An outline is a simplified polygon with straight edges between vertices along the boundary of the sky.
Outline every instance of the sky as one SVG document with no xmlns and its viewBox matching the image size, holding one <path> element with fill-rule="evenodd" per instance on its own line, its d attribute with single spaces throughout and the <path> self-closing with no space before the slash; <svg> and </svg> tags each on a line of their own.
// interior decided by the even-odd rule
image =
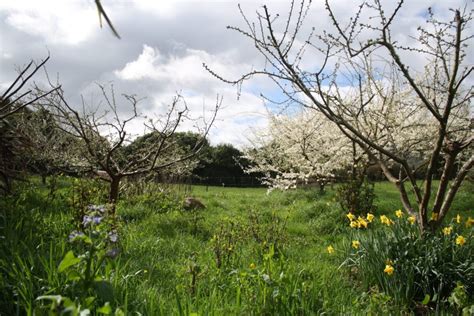
<svg viewBox="0 0 474 316">
<path fill-rule="evenodd" d="M 239 11 L 238 2 L 250 21 L 256 21 L 256 11 L 266 4 L 273 14 L 280 13 L 282 22 L 289 7 L 289 0 L 244 0 L 239 2 L 224 0 L 102 0 L 102 4 L 122 39 L 117 39 L 107 27 L 100 28 L 98 14 L 93 0 L 24 0 L 4 1 L 0 1 L 0 90 L 4 89 L 15 77 L 18 70 L 32 59 L 38 61 L 50 54 L 51 58 L 47 65 L 48 75 L 58 78 L 70 103 L 79 106 L 82 95 L 91 107 L 97 106 L 99 97 L 97 84 L 113 84 L 117 94 L 134 94 L 143 99 L 139 105 L 139 112 L 149 117 L 162 114 L 177 92 L 183 96 L 190 110 L 190 116 L 196 118 L 210 115 L 209 111 L 215 106 L 217 96 L 223 98 L 223 106 L 209 135 L 212 144 L 229 143 L 242 147 L 248 144 L 248 136 L 253 129 L 265 128 L 268 123 L 268 111 L 275 109 L 259 95 L 262 93 L 278 100 L 280 95 L 279 90 L 268 78 L 259 77 L 246 81 L 241 88 L 222 82 L 208 73 L 201 64 L 205 63 L 226 79 L 236 79 L 244 73 L 263 66 L 263 60 L 256 50 L 252 42 L 239 33 L 225 28 L 229 25 L 245 28 L 245 23 Z M 401 41 L 411 42 L 409 35 L 416 35 L 416 27 L 424 22 L 427 8 L 431 6 L 441 16 L 453 16 L 448 8 L 472 6 L 472 0 L 406 1 L 394 26 L 394 33 Z M 324 9 L 322 1 L 318 0 L 313 3 L 303 29 L 307 31 L 314 27 L 317 31 L 331 30 L 332 26 Z M 332 0 L 331 3 L 337 16 L 344 20 L 353 14 L 357 8 L 353 0 Z M 321 60 L 315 55 L 302 64 L 309 69 L 316 69 Z M 124 99 L 118 98 L 118 108 L 125 116 L 130 109 Z M 184 123 L 180 130 L 192 129 L 194 124 L 191 120 Z M 135 135 L 143 132 L 139 123 L 131 126 Z M 45 82 L 45 73 L 40 73 L 34 78 L 37 83 Z M 408 63 L 419 64 L 424 60 L 411 59 Z M 388 10 L 394 1 L 387 0 Z"/>
</svg>

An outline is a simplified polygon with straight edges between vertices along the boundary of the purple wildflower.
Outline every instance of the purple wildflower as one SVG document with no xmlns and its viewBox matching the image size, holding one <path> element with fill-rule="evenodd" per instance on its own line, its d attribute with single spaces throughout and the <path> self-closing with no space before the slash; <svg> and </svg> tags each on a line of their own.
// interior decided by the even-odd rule
<svg viewBox="0 0 474 316">
<path fill-rule="evenodd" d="M 99 224 L 102 220 L 102 217 L 98 216 L 93 216 L 92 218 L 92 222 L 95 224 Z"/>
<path fill-rule="evenodd" d="M 115 258 L 120 252 L 121 251 L 117 248 L 111 248 L 113 249 L 109 249 L 106 253 L 106 256 L 110 258 Z"/>
<path fill-rule="evenodd" d="M 116 232 L 113 232 L 109 233 L 109 239 L 112 243 L 116 243 L 118 239 L 118 234 Z"/>
<path fill-rule="evenodd" d="M 94 225 L 100 224 L 101 220 L 102 222 L 102 217 L 98 216 L 92 216 L 86 215 L 83 217 L 83 221 L 82 223 L 84 227 L 86 227 L 90 225 L 91 223 Z"/>
<path fill-rule="evenodd" d="M 69 241 L 72 242 L 77 238 L 79 237 L 83 237 L 84 235 L 84 233 L 79 231 L 73 231 L 69 236 Z"/>
<path fill-rule="evenodd" d="M 92 221 L 92 217 L 88 215 L 85 215 L 83 218 L 82 225 L 83 223 L 83 226 L 87 227 Z"/>
<path fill-rule="evenodd" d="M 88 209 L 92 211 L 99 211 L 100 213 L 104 213 L 105 211 L 105 205 L 92 205 L 92 204 L 88 206 Z"/>
</svg>

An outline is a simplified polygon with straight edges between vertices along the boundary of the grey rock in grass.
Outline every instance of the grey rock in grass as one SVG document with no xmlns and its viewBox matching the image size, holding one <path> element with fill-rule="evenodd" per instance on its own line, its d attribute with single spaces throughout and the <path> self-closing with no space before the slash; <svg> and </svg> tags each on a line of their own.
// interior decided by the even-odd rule
<svg viewBox="0 0 474 316">
<path fill-rule="evenodd" d="M 188 211 L 205 209 L 206 208 L 204 204 L 198 199 L 193 197 L 186 197 L 183 204 L 183 208 Z"/>
</svg>

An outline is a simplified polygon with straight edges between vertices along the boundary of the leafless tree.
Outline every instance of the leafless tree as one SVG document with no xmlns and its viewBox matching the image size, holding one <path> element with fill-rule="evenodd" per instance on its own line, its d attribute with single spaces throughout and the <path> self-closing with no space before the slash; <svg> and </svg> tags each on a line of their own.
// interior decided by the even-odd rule
<svg viewBox="0 0 474 316">
<path fill-rule="evenodd" d="M 44 67 L 50 57 L 48 57 L 36 64 L 33 59 L 24 67 L 20 70 L 18 75 L 2 94 L 0 98 L 0 121 L 6 119 L 7 117 L 16 113 L 22 109 L 34 103 L 40 99 L 52 93 L 60 88 L 60 86 L 53 87 L 48 91 L 42 93 L 31 98 L 33 95 L 33 89 L 27 86 L 37 72 Z"/>
<path fill-rule="evenodd" d="M 371 159 L 378 163 L 389 181 L 395 184 L 399 191 L 401 200 L 406 211 L 416 216 L 421 231 L 438 229 L 448 212 L 461 184 L 474 163 L 472 151 L 473 136 L 471 123 L 473 90 L 469 80 L 473 71 L 473 65 L 468 63 L 468 44 L 472 37 L 471 27 L 472 13 L 464 9 L 453 10 L 454 20 L 440 21 L 430 8 L 426 24 L 418 28 L 419 35 L 411 45 L 397 42 L 391 29 L 404 5 L 404 0 L 397 1 L 392 9 L 385 8 L 379 0 L 365 0 L 358 6 L 355 14 L 347 23 L 339 20 L 330 4 L 326 1 L 327 12 L 334 25 L 334 31 L 305 28 L 305 19 L 310 11 L 310 2 L 302 0 L 299 6 L 292 0 L 287 17 L 272 15 L 266 5 L 257 14 L 257 20 L 253 22 L 239 9 L 248 28 L 228 27 L 251 40 L 265 61 L 265 68 L 250 71 L 236 80 L 225 79 L 204 65 L 214 76 L 228 83 L 240 85 L 246 80 L 256 75 L 269 76 L 287 97 L 287 104 L 305 107 L 321 112 L 339 128 L 344 135 L 359 145 Z M 433 188 L 433 181 L 441 160 L 443 163 L 438 189 Z M 422 70 L 409 65 L 410 59 L 427 61 Z M 423 172 L 423 182 L 420 186 L 415 176 L 417 172 Z M 397 176 L 390 167 L 396 165 L 400 171 Z M 316 60 L 320 61 L 319 65 L 313 65 Z M 430 200 L 435 202 L 429 207 Z M 407 193 L 411 189 L 412 197 Z"/>
<path fill-rule="evenodd" d="M 137 106 L 140 100 L 134 95 L 122 95 L 124 101 L 128 103 L 131 113 L 126 117 L 119 112 L 118 102 L 112 85 L 109 90 L 104 85 L 99 85 L 104 102 L 94 110 L 88 110 L 83 98 L 81 111 L 70 105 L 64 96 L 64 92 L 60 90 L 55 94 L 50 95 L 43 105 L 49 107 L 54 114 L 61 130 L 77 139 L 77 148 L 70 148 L 76 153 L 75 158 L 68 163 L 84 171 L 88 170 L 94 173 L 101 179 L 110 183 L 109 196 L 109 201 L 113 206 L 118 201 L 121 180 L 128 177 L 141 175 L 172 167 L 189 160 L 199 152 L 220 107 L 222 100 L 218 97 L 212 115 L 208 120 L 202 119 L 200 125 L 201 138 L 196 142 L 193 148 L 185 150 L 176 145 L 175 133 L 184 120 L 188 119 L 189 110 L 183 98 L 179 95 L 175 96 L 168 108 L 167 113 L 155 119 L 147 119 L 138 112 Z M 133 143 L 134 135 L 129 128 L 130 123 L 137 123 L 142 124 L 150 136 L 148 141 L 144 141 L 138 146 Z M 100 111 L 100 106 L 105 106 L 108 110 Z"/>
<path fill-rule="evenodd" d="M 35 75 L 49 60 L 49 56 L 37 64 L 33 59 L 24 67 L 20 69 L 16 77 L 0 96 L 0 189 L 6 192 L 11 190 L 12 180 L 21 178 L 20 173 L 24 170 L 23 157 L 22 156 L 30 143 L 27 136 L 20 131 L 20 127 L 16 114 L 24 110 L 30 105 L 34 103 L 59 89 L 59 87 L 53 87 L 48 91 L 43 92 L 40 94 L 35 94 L 31 84 Z"/>
<path fill-rule="evenodd" d="M 68 163 L 73 157 L 69 156 L 73 153 L 67 149 L 76 146 L 77 140 L 59 129 L 54 115 L 48 109 L 32 107 L 31 110 L 20 111 L 16 116 L 16 133 L 22 136 L 25 140 L 22 160 L 29 171 L 41 176 L 43 184 L 45 184 L 47 176 L 63 173 L 68 174 L 72 174 L 76 170 L 68 168 Z"/>
</svg>

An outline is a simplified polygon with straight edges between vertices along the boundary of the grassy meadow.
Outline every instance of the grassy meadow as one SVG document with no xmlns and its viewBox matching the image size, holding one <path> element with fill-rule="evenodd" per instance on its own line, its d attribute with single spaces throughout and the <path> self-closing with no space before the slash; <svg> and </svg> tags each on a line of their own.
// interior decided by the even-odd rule
<svg viewBox="0 0 474 316">
<path fill-rule="evenodd" d="M 118 216 L 114 224 L 117 230 L 120 253 L 103 268 L 97 264 L 97 274 L 107 281 L 106 286 L 96 289 L 96 305 L 101 306 L 108 301 L 111 309 L 103 309 L 92 314 L 167 315 L 235 315 L 388 314 L 413 313 L 413 306 L 400 306 L 373 288 L 367 288 L 352 268 L 341 265 L 346 259 L 353 232 L 343 211 L 336 201 L 334 188 L 328 187 L 326 194 L 320 195 L 316 189 L 305 189 L 284 192 L 274 191 L 268 194 L 265 188 L 246 188 L 165 186 L 148 184 L 138 187 L 130 185 L 125 188 L 117 208 Z M 71 284 L 71 274 L 58 271 L 58 266 L 64 266 L 64 258 L 70 249 L 75 249 L 67 239 L 77 225 L 77 210 L 81 204 L 102 204 L 106 197 L 103 184 L 61 177 L 51 191 L 51 184 L 44 185 L 37 181 L 25 185 L 16 196 L 0 199 L 0 315 L 46 314 L 59 307 L 47 307 L 48 299 L 42 300 L 37 297 L 48 295 L 62 295 L 73 299 L 81 294 Z M 374 215 L 386 214 L 392 216 L 401 207 L 396 189 L 388 183 L 382 182 L 375 185 L 377 210 Z M 474 199 L 472 183 L 462 187 L 449 216 L 461 215 L 463 219 L 473 215 Z M 183 211 L 181 204 L 185 196 L 195 196 L 207 206 L 203 211 Z M 328 253 L 328 246 L 333 246 L 334 253 Z"/>
</svg>

